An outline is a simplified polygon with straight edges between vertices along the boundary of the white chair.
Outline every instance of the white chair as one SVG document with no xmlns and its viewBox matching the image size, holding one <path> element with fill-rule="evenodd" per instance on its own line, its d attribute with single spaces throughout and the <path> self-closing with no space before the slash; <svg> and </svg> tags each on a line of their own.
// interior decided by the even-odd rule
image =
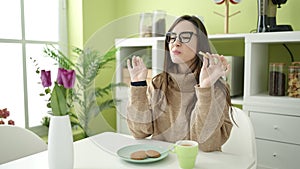
<svg viewBox="0 0 300 169">
<path fill-rule="evenodd" d="M 31 131 L 27 129 L 16 126 L 8 125 L 0 125 L 0 157 L 0 164 L 1 164 L 27 156 L 33 154 L 46 150 L 47 150 L 47 145 L 45 141 L 43 140 L 37 135 Z"/>
<path fill-rule="evenodd" d="M 251 158 L 255 159 L 255 163 L 253 167 L 250 168 L 252 169 L 256 169 L 257 165 L 257 155 L 256 148 L 255 135 L 252 123 L 248 115 L 242 110 L 238 108 L 234 107 L 233 108 L 233 118 L 234 120 L 238 126 L 236 126 L 232 120 L 233 126 L 230 136 L 226 143 L 222 146 L 222 151 L 225 152 L 242 155 L 243 156 L 249 156 L 249 158 Z"/>
</svg>

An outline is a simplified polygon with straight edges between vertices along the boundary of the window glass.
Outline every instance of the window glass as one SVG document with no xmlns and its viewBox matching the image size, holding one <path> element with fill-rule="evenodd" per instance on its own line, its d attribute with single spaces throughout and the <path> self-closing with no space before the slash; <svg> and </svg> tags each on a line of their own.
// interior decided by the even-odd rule
<svg viewBox="0 0 300 169">
<path fill-rule="evenodd" d="M 24 0 L 25 25 L 25 32 L 26 30 L 25 36 L 26 40 L 32 40 L 53 41 L 58 41 L 59 37 L 59 4 L 59 0 Z"/>
<path fill-rule="evenodd" d="M 15 121 L 17 126 L 26 127 L 33 127 L 41 124 L 42 118 L 47 115 L 49 109 L 47 108 L 45 99 L 39 95 L 45 90 L 40 83 L 40 75 L 35 73 L 34 61 L 29 58 L 31 57 L 38 60 L 39 65 L 43 68 L 52 70 L 52 81 L 56 81 L 57 69 L 58 66 L 53 64 L 54 60 L 48 57 L 44 57 L 43 49 L 46 43 L 52 43 L 56 44 L 60 43 L 65 44 L 68 36 L 58 36 L 67 34 L 66 29 L 63 25 L 66 25 L 66 9 L 63 5 L 64 0 L 0 0 L 0 49 L 1 53 L 0 58 L 0 77 L 1 81 L 0 90 L 0 109 L 7 108 L 11 113 L 11 118 Z M 21 21 L 23 17 L 24 22 Z"/>
<path fill-rule="evenodd" d="M 7 118 L 14 120 L 16 125 L 21 126 L 25 126 L 24 114 L 25 114 L 24 108 L 24 104 L 23 71 L 22 47 L 21 44 L 7 43 L 0 43 L 0 49 L 1 53 L 0 58 L 0 75 L 1 79 L 0 96 L 0 109 L 7 108 L 10 112 L 10 116 Z"/>
<path fill-rule="evenodd" d="M 1 38 L 6 39 L 21 39 L 21 15 L 20 8 L 21 10 L 20 4 L 20 0 L 1 0 L 0 3 L 0 22 L 1 20 L 0 27 L 0 40 Z"/>
</svg>

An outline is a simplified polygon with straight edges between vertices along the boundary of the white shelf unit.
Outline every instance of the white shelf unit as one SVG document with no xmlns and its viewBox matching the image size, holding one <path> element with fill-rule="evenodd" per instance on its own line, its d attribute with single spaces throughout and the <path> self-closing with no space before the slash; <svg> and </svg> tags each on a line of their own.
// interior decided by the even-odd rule
<svg viewBox="0 0 300 169">
<path fill-rule="evenodd" d="M 126 59 L 134 55 L 142 57 L 144 56 L 144 63 L 145 59 L 149 61 L 150 67 L 148 75 L 150 74 L 149 78 L 153 77 L 162 71 L 164 59 L 164 37 L 150 37 L 148 38 L 136 38 L 116 39 L 115 44 L 116 48 L 120 48 L 116 55 L 116 82 L 124 82 L 130 85 L 129 83 L 130 81 L 128 71 L 126 67 Z M 121 100 L 117 105 L 117 132 L 121 133 L 130 134 L 127 126 L 126 117 L 126 107 L 128 100 L 129 92 L 128 94 L 129 87 L 117 87 L 115 93 L 116 99 Z"/>
<path fill-rule="evenodd" d="M 225 40 L 229 40 L 236 39 L 244 40 L 244 39 L 247 34 L 215 34 L 213 35 L 208 35 L 209 40 L 223 40 L 221 39 Z"/>
<path fill-rule="evenodd" d="M 268 68 L 269 62 L 269 46 L 273 44 L 289 44 L 300 45 L 300 31 L 295 31 L 293 32 L 274 32 L 249 34 L 245 36 L 245 66 L 244 97 L 243 108 L 249 115 L 253 124 L 256 137 L 257 150 L 258 156 L 258 169 L 272 169 L 276 168 L 281 169 L 294 169 L 300 167 L 300 135 L 297 131 L 300 127 L 300 99 L 286 96 L 268 96 L 268 85 L 269 73 Z"/>
<path fill-rule="evenodd" d="M 268 67 L 269 63 L 268 56 L 268 51 L 269 44 L 276 43 L 300 43 L 300 32 L 277 32 L 275 33 L 269 33 L 249 34 L 246 36 L 245 43 L 245 64 L 245 70 L 244 99 L 245 105 L 247 108 L 247 105 L 263 107 L 279 107 L 275 111 L 279 113 L 282 112 L 286 112 L 290 115 L 296 115 L 300 116 L 300 99 L 288 97 L 288 96 L 279 97 L 277 96 L 269 96 L 268 93 Z"/>
</svg>

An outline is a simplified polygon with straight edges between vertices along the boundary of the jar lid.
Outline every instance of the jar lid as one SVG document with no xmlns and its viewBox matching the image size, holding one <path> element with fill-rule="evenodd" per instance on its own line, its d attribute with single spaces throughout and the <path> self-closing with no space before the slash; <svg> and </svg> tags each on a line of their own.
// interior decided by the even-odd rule
<svg viewBox="0 0 300 169">
<path fill-rule="evenodd" d="M 293 62 L 290 64 L 295 65 L 299 65 L 300 67 L 300 62 Z"/>
<path fill-rule="evenodd" d="M 141 16 L 152 16 L 154 14 L 147 12 L 143 13 L 140 13 Z"/>
<path fill-rule="evenodd" d="M 300 69 L 300 65 L 293 65 L 288 67 L 290 68 L 288 69 Z"/>
</svg>

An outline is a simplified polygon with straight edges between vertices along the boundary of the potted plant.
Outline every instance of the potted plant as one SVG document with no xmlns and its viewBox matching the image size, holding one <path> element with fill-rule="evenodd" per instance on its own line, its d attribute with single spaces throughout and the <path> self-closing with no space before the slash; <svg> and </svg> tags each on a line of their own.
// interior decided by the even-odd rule
<svg viewBox="0 0 300 169">
<path fill-rule="evenodd" d="M 47 107 L 51 108 L 50 114 L 51 114 L 49 127 L 48 140 L 48 151 L 49 167 L 50 169 L 61 168 L 73 168 L 73 137 L 72 130 L 70 122 L 70 117 L 73 117 L 74 113 L 72 113 L 73 97 L 74 90 L 73 88 L 75 83 L 76 75 L 75 70 L 70 67 L 63 65 L 58 68 L 58 73 L 53 89 L 49 88 L 52 86 L 51 71 L 44 69 L 40 71 L 40 67 L 38 65 L 36 72 L 40 74 L 41 83 L 45 89 L 45 93 L 40 94 L 43 95 L 50 95 L 48 100 Z M 62 146 L 65 150 L 60 153 Z"/>
<path fill-rule="evenodd" d="M 122 83 L 116 84 L 111 82 L 106 86 L 102 87 L 98 86 L 95 86 L 95 79 L 99 74 L 100 70 L 106 67 L 109 62 L 115 60 L 115 54 L 117 50 L 115 47 L 103 55 L 101 55 L 98 51 L 90 49 L 85 49 L 85 50 L 75 47 L 74 46 L 73 51 L 77 59 L 76 63 L 52 45 L 46 45 L 44 52 L 45 54 L 54 59 L 59 63 L 61 67 L 68 68 L 73 68 L 76 73 L 76 80 L 72 94 L 72 101 L 73 107 L 71 117 L 71 122 L 73 125 L 77 125 L 82 128 L 85 133 L 85 136 L 89 136 L 93 134 L 89 128 L 89 124 L 92 119 L 101 114 L 102 111 L 111 108 L 115 108 L 115 104 L 116 100 L 114 98 L 98 99 L 108 95 L 113 87 L 123 85 Z"/>
</svg>

